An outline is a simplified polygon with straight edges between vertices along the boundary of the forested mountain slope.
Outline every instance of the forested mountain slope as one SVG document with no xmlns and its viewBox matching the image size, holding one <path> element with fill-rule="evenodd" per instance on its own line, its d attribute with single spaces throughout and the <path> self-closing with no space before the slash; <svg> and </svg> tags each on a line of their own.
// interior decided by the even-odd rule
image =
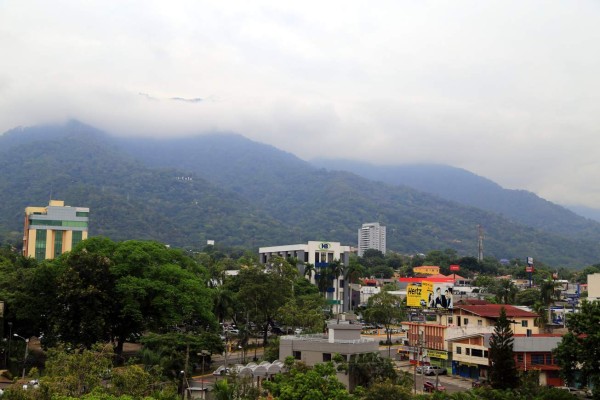
<svg viewBox="0 0 600 400">
<path fill-rule="evenodd" d="M 0 138 L 0 242 L 18 243 L 22 237 L 24 207 L 47 205 L 50 198 L 65 200 L 67 205 L 91 207 L 90 235 L 106 235 L 115 240 L 138 239 L 152 239 L 176 246 L 204 247 L 208 238 L 229 245 L 257 246 L 274 238 L 294 232 L 293 228 L 283 224 L 261 211 L 239 196 L 214 185 L 195 174 L 171 169 L 150 169 L 118 149 L 110 137 L 82 124 L 69 123 L 59 135 L 52 126 L 47 137 L 38 134 L 41 128 L 11 131 Z"/>
<path fill-rule="evenodd" d="M 500 215 L 465 206 L 403 186 L 399 187 L 369 180 L 351 173 L 319 169 L 293 155 L 263 144 L 253 142 L 238 135 L 215 134 L 182 139 L 148 140 L 143 142 L 123 141 L 124 146 L 147 164 L 156 167 L 173 167 L 193 171 L 236 192 L 282 221 L 302 231 L 301 240 L 318 239 L 334 240 L 352 244 L 356 243 L 356 231 L 363 222 L 380 221 L 388 226 L 388 249 L 406 252 L 424 252 L 432 249 L 455 248 L 462 254 L 474 255 L 477 251 L 477 225 L 482 225 L 486 233 L 485 245 L 486 255 L 505 258 L 532 256 L 550 263 L 573 265 L 595 262 L 599 252 L 596 247 L 600 235 L 585 239 L 571 238 L 537 229 L 507 219 Z M 272 244 L 286 244 L 282 240 Z"/>
<path fill-rule="evenodd" d="M 424 192 L 435 194 L 442 198 L 496 213 L 514 221 L 525 225 L 577 239 L 587 240 L 591 237 L 600 238 L 600 223 L 585 218 L 561 206 L 543 199 L 528 191 L 505 189 L 494 182 L 465 170 L 445 165 L 425 164 L 415 164 L 388 166 L 382 166 L 346 160 L 316 159 L 312 163 L 317 166 L 333 170 L 342 170 L 351 172 L 369 179 L 396 185 L 405 185 Z"/>
</svg>

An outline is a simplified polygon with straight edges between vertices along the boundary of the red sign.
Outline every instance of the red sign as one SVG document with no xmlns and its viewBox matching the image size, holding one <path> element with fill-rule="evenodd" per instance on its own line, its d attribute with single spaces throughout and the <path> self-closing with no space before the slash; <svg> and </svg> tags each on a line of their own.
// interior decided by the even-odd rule
<svg viewBox="0 0 600 400">
<path fill-rule="evenodd" d="M 526 272 L 532 273 L 533 271 L 534 273 L 534 267 L 532 266 L 527 266 L 526 268 Z"/>
<path fill-rule="evenodd" d="M 450 271 L 458 271 L 460 270 L 460 266 L 458 265 L 450 265 Z"/>
</svg>

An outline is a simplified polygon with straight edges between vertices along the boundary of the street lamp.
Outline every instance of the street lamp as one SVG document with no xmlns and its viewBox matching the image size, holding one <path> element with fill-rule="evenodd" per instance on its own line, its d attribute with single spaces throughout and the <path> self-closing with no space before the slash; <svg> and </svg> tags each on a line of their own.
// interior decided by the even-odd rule
<svg viewBox="0 0 600 400">
<path fill-rule="evenodd" d="M 28 355 L 28 347 L 29 341 L 28 337 L 27 339 L 21 336 L 16 333 L 15 332 L 12 336 L 17 337 L 25 341 L 25 352 L 23 364 L 23 369 L 22 376 L 23 380 L 25 378 L 26 366 L 26 362 Z"/>
<path fill-rule="evenodd" d="M 8 362 L 10 359 L 11 346 L 12 332 L 12 328 L 13 324 L 12 322 L 8 322 L 9 329 L 8 346 L 8 350 L 6 354 L 5 355 L 5 368 L 9 369 L 8 368 Z"/>
</svg>

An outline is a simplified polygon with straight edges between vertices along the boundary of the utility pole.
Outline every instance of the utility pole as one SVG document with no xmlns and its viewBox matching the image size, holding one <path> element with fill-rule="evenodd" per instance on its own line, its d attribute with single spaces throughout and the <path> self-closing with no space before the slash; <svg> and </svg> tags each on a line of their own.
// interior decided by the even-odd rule
<svg viewBox="0 0 600 400">
<path fill-rule="evenodd" d="M 483 245 L 484 235 L 483 228 L 481 225 L 477 225 L 478 235 L 478 261 L 481 262 L 483 261 Z"/>
<path fill-rule="evenodd" d="M 187 388 L 187 379 L 186 375 L 188 367 L 189 359 L 189 343 L 188 341 L 186 348 L 186 356 L 185 360 L 184 369 L 182 372 L 182 400 L 185 400 Z"/>
</svg>

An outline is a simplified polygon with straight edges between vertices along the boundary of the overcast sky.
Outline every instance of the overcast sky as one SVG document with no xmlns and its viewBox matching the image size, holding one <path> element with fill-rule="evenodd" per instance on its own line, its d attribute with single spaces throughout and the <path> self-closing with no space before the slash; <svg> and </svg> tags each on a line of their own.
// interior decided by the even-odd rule
<svg viewBox="0 0 600 400">
<path fill-rule="evenodd" d="M 433 162 L 460 167 L 489 178 L 507 188 L 528 189 L 553 202 L 599 207 L 600 199 L 600 95 L 600 1 L 481 1 L 400 1 L 269 1 L 37 0 L 0 0 L 0 130 L 75 118 L 113 134 L 145 136 L 179 136 L 211 131 L 233 131 L 309 159 L 316 157 L 346 158 L 382 164 Z"/>
</svg>

